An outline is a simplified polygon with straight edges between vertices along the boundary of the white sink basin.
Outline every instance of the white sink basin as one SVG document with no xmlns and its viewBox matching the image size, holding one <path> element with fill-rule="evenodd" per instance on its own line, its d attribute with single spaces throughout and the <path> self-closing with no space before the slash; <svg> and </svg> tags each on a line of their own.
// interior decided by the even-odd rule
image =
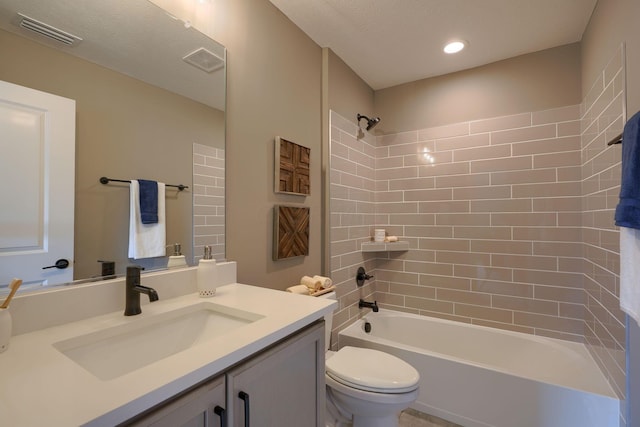
<svg viewBox="0 0 640 427">
<path fill-rule="evenodd" d="M 141 368 L 216 337 L 226 334 L 264 317 L 258 314 L 231 308 L 213 303 L 203 302 L 187 307 L 151 316 L 139 318 L 131 318 L 132 322 L 107 328 L 94 332 L 54 343 L 55 348 L 101 380 L 110 380 Z"/>
</svg>

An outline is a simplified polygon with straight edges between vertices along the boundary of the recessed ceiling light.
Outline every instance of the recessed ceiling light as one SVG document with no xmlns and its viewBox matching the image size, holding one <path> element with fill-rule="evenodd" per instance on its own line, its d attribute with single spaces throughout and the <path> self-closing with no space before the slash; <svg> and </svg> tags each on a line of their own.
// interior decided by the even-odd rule
<svg viewBox="0 0 640 427">
<path fill-rule="evenodd" d="M 456 40 L 450 42 L 445 45 L 443 49 L 445 53 L 450 54 L 456 53 L 459 52 L 465 48 L 466 44 L 466 42 L 461 40 Z"/>
</svg>

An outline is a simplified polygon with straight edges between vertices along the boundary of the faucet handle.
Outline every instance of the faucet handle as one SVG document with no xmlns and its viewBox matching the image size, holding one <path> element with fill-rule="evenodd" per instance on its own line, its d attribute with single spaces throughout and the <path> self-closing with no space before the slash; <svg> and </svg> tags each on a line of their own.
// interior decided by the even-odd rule
<svg viewBox="0 0 640 427">
<path fill-rule="evenodd" d="M 139 280 L 141 272 L 141 271 L 145 269 L 141 266 L 137 265 L 131 265 L 126 267 L 126 276 L 128 280 L 128 281 L 133 280 Z"/>
<path fill-rule="evenodd" d="M 368 275 L 363 267 L 359 267 L 357 271 L 356 278 L 356 282 L 358 286 L 362 286 L 366 280 L 370 280 L 375 276 L 371 275 Z"/>
<path fill-rule="evenodd" d="M 101 263 L 101 275 L 102 277 L 109 276 L 114 276 L 115 274 L 115 261 L 98 260 L 97 262 Z"/>
</svg>

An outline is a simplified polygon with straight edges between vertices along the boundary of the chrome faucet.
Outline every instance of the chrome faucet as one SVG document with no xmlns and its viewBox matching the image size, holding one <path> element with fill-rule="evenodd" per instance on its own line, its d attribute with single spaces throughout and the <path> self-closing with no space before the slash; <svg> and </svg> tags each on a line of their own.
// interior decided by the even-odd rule
<svg viewBox="0 0 640 427">
<path fill-rule="evenodd" d="M 367 302 L 360 298 L 358 307 L 361 308 L 369 308 L 373 310 L 373 312 L 378 312 L 379 310 L 377 303 L 377 301 L 371 302 Z"/>
<path fill-rule="evenodd" d="M 139 266 L 127 266 L 125 294 L 126 299 L 124 315 L 129 316 L 140 314 L 142 312 L 140 306 L 140 294 L 142 293 L 147 294 L 151 303 L 159 299 L 157 292 L 152 288 L 141 285 L 140 273 L 143 268 Z"/>
</svg>

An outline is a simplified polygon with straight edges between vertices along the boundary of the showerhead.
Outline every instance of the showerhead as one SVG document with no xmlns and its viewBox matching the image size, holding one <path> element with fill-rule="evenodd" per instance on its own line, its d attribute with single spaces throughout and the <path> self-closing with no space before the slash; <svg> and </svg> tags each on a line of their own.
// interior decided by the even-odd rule
<svg viewBox="0 0 640 427">
<path fill-rule="evenodd" d="M 377 125 L 380 121 L 380 119 L 381 118 L 377 117 L 368 120 L 368 125 L 366 129 L 367 131 L 371 129 Z"/>
<path fill-rule="evenodd" d="M 361 119 L 365 119 L 367 121 L 367 125 L 366 130 L 368 131 L 372 129 L 374 127 L 380 122 L 380 118 L 379 117 L 371 118 L 371 119 L 366 116 L 359 114 L 357 114 L 358 125 Z"/>
</svg>

